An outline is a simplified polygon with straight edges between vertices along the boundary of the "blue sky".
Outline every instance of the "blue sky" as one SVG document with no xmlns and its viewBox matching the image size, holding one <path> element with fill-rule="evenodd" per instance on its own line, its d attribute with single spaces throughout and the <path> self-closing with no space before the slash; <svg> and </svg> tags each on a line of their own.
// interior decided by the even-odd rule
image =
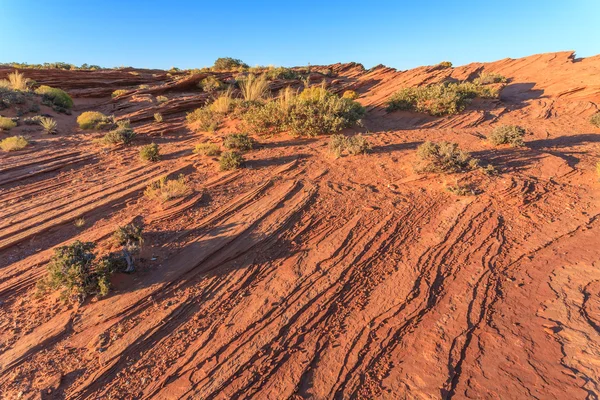
<svg viewBox="0 0 600 400">
<path fill-rule="evenodd" d="M 98 1 L 76 0 L 0 0 L 0 63 L 13 61 L 35 63 L 62 61 L 79 65 L 85 63 L 111 67 L 123 65 L 152 68 L 192 68 L 210 66 L 217 57 L 228 56 L 241 59 L 251 65 L 278 65 L 289 66 L 357 61 L 368 68 L 381 63 L 401 70 L 448 60 L 459 66 L 474 61 L 492 61 L 508 57 L 516 58 L 537 53 L 572 50 L 580 57 L 600 54 L 600 0 L 505 0 L 339 1 L 202 1 L 108 0 Z"/>
</svg>

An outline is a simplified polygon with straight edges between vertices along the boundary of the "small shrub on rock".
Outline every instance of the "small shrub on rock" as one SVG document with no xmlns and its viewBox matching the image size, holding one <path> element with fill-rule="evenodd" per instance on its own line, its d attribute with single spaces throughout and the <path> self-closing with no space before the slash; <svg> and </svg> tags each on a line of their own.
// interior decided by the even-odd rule
<svg viewBox="0 0 600 400">
<path fill-rule="evenodd" d="M 223 57 L 217 59 L 213 65 L 212 69 L 216 71 L 228 71 L 235 70 L 240 68 L 248 68 L 248 65 L 243 62 L 242 60 L 229 57 Z"/>
<path fill-rule="evenodd" d="M 600 112 L 596 112 L 590 119 L 590 123 L 595 126 L 600 128 Z"/>
<path fill-rule="evenodd" d="M 525 131 L 522 127 L 514 125 L 503 125 L 495 128 L 493 130 L 488 137 L 488 139 L 492 144 L 496 145 L 509 144 L 514 147 L 519 147 L 524 145 L 523 138 L 525 134 Z"/>
<path fill-rule="evenodd" d="M 47 105 L 52 106 L 55 110 L 64 112 L 64 111 L 73 108 L 73 101 L 71 97 L 64 91 L 60 89 L 42 85 L 36 89 L 36 93 L 42 96 L 42 102 Z"/>
<path fill-rule="evenodd" d="M 81 129 L 89 130 L 93 129 L 98 130 L 110 128 L 114 127 L 114 117 L 108 116 L 96 111 L 87 111 L 80 114 L 77 118 L 77 123 Z"/>
<path fill-rule="evenodd" d="M 197 86 L 205 92 L 211 92 L 226 89 L 227 85 L 212 75 L 209 75 L 208 77 L 200 81 L 197 85 Z"/>
<path fill-rule="evenodd" d="M 503 76 L 499 74 L 493 73 L 486 73 L 484 72 L 479 75 L 479 77 L 474 80 L 474 83 L 484 85 L 502 83 L 506 83 L 507 81 L 506 77 Z"/>
<path fill-rule="evenodd" d="M 416 168 L 417 172 L 426 173 L 426 172 L 449 173 L 466 171 L 477 167 L 479 161 L 472 158 L 470 154 L 460 149 L 456 143 L 446 142 L 431 142 L 427 141 L 418 147 L 417 154 L 421 161 L 420 165 Z"/>
<path fill-rule="evenodd" d="M 358 98 L 360 96 L 353 90 L 347 90 L 343 93 L 342 97 L 347 99 L 354 100 Z"/>
<path fill-rule="evenodd" d="M 54 119 L 47 117 L 42 117 L 39 122 L 40 125 L 43 129 L 45 134 L 53 134 L 57 133 L 57 123 Z"/>
<path fill-rule="evenodd" d="M 17 123 L 10 118 L 0 116 L 0 131 L 3 130 L 9 130 L 17 126 Z"/>
<path fill-rule="evenodd" d="M 214 112 L 208 107 L 202 107 L 204 108 L 199 108 L 187 114 L 186 117 L 187 122 L 194 128 L 199 131 L 211 132 L 217 129 L 222 119 L 222 115 Z"/>
<path fill-rule="evenodd" d="M 132 142 L 136 135 L 134 131 L 130 126 L 128 120 L 123 121 L 117 121 L 117 128 L 108 132 L 103 138 L 103 143 L 110 145 L 123 144 L 127 145 Z"/>
<path fill-rule="evenodd" d="M 7 152 L 21 150 L 25 148 L 29 145 L 29 141 L 25 137 L 21 136 L 15 136 L 9 137 L 4 139 L 0 141 L 0 149 Z"/>
<path fill-rule="evenodd" d="M 164 122 L 163 121 L 163 117 L 161 113 L 156 113 L 155 112 L 154 117 L 155 122 L 160 123 Z"/>
<path fill-rule="evenodd" d="M 237 152 L 233 151 L 223 152 L 219 160 L 220 171 L 226 171 L 239 169 L 244 163 L 244 159 L 242 155 Z"/>
<path fill-rule="evenodd" d="M 164 103 L 168 101 L 168 98 L 165 96 L 157 96 L 156 99 L 159 104 L 160 104 Z"/>
<path fill-rule="evenodd" d="M 202 143 L 196 145 L 193 151 L 194 154 L 198 154 L 207 156 L 211 157 L 218 156 L 221 154 L 220 146 L 214 143 Z"/>
<path fill-rule="evenodd" d="M 122 95 L 128 92 L 128 90 L 124 89 L 119 89 L 112 92 L 111 97 L 114 98 Z"/>
<path fill-rule="evenodd" d="M 228 149 L 232 150 L 247 151 L 253 149 L 253 142 L 251 138 L 247 134 L 243 133 L 237 134 L 230 134 L 225 137 L 223 142 L 223 146 Z"/>
<path fill-rule="evenodd" d="M 186 196 L 190 194 L 191 190 L 187 184 L 184 175 L 179 175 L 178 179 L 169 179 L 165 176 L 154 182 L 147 187 L 144 193 L 145 196 L 152 200 L 157 200 L 160 202 L 165 202 L 172 199 Z"/>
<path fill-rule="evenodd" d="M 350 155 L 366 154 L 371 147 L 370 143 L 368 141 L 363 135 L 359 134 L 349 137 L 339 134 L 332 135 L 328 146 L 331 153 L 337 157 L 341 157 L 346 152 Z"/>
<path fill-rule="evenodd" d="M 152 143 L 141 147 L 140 152 L 140 158 L 144 161 L 153 162 L 160 161 L 159 147 L 156 143 Z"/>
</svg>

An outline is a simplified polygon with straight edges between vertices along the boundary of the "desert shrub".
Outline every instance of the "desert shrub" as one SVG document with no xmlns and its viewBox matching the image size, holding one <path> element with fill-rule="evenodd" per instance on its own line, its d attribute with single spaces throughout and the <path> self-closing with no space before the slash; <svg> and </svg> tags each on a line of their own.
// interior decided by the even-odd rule
<svg viewBox="0 0 600 400">
<path fill-rule="evenodd" d="M 253 142 L 251 138 L 247 134 L 243 133 L 237 134 L 230 134 L 225 137 L 223 143 L 224 147 L 230 150 L 234 150 L 245 151 L 253 149 Z"/>
<path fill-rule="evenodd" d="M 149 89 L 150 87 L 150 86 L 146 84 L 142 84 L 138 86 L 138 89 L 141 90 Z"/>
<path fill-rule="evenodd" d="M 371 147 L 369 142 L 363 135 L 359 134 L 350 137 L 340 134 L 333 134 L 331 137 L 328 147 L 330 152 L 339 158 L 345 151 L 350 155 L 366 154 Z"/>
<path fill-rule="evenodd" d="M 60 89 L 42 85 L 36 89 L 36 93 L 42 96 L 43 102 L 44 103 L 51 106 L 55 108 L 64 109 L 71 109 L 73 105 L 73 101 L 71 97 L 64 91 Z"/>
<path fill-rule="evenodd" d="M 593 114 L 591 118 L 590 119 L 590 123 L 595 126 L 598 127 L 600 127 L 600 112 L 596 112 L 598 113 Z"/>
<path fill-rule="evenodd" d="M 180 175 L 175 179 L 169 179 L 165 176 L 154 182 L 147 187 L 144 193 L 145 196 L 152 200 L 157 200 L 161 202 L 165 202 L 172 199 L 186 196 L 190 194 L 191 190 L 188 186 L 184 175 Z"/>
<path fill-rule="evenodd" d="M 168 101 L 168 98 L 165 96 L 157 96 L 156 99 L 159 104 L 160 104 L 164 103 Z"/>
<path fill-rule="evenodd" d="M 269 84 L 267 80 L 265 75 L 258 76 L 251 74 L 246 78 L 240 82 L 240 87 L 244 100 L 250 102 L 259 101 L 265 98 L 268 92 Z"/>
<path fill-rule="evenodd" d="M 75 227 L 80 228 L 84 227 L 86 222 L 85 218 L 81 217 L 76 219 L 75 218 L 74 225 Z"/>
<path fill-rule="evenodd" d="M 43 129 L 45 134 L 55 134 L 57 131 L 57 123 L 54 119 L 47 117 L 42 117 L 39 122 L 40 125 Z"/>
<path fill-rule="evenodd" d="M 453 115 L 463 111 L 467 104 L 475 97 L 490 98 L 495 98 L 499 96 L 499 88 L 490 87 L 468 82 L 461 83 L 441 83 L 413 88 L 403 88 L 391 96 L 388 100 L 388 111 L 401 110 L 409 110 L 426 113 L 435 116 Z"/>
<path fill-rule="evenodd" d="M 22 150 L 29 145 L 29 141 L 22 136 L 15 136 L 9 137 L 4 139 L 0 141 L 0 149 L 7 152 L 14 151 Z"/>
<path fill-rule="evenodd" d="M 346 149 L 350 155 L 366 154 L 371 147 L 371 146 L 367 139 L 361 134 L 358 134 L 348 138 L 347 142 Z"/>
<path fill-rule="evenodd" d="M 143 226 L 132 223 L 117 228 L 117 229 L 113 234 L 113 240 L 118 246 L 122 246 L 121 256 L 126 265 L 124 267 L 124 272 L 133 272 L 134 268 L 133 255 L 139 252 L 143 243 Z M 118 263 L 121 260 L 117 260 Z"/>
<path fill-rule="evenodd" d="M 94 242 L 86 242 L 76 241 L 69 245 L 56 248 L 52 257 L 46 268 L 47 270 L 47 276 L 40 281 L 38 288 L 43 291 L 50 289 L 56 290 L 61 289 L 63 298 L 71 300 L 75 299 L 82 301 L 89 295 L 100 292 L 98 284 L 98 277 L 95 273 L 94 268 L 94 261 L 97 257 L 93 251 L 96 246 Z"/>
<path fill-rule="evenodd" d="M 287 121 L 286 125 L 293 134 L 298 135 L 315 136 L 319 134 L 324 134 L 336 132 L 354 124 L 364 116 L 366 110 L 360 104 L 352 100 L 345 98 L 341 98 L 322 88 L 306 88 L 295 100 L 288 111 Z"/>
<path fill-rule="evenodd" d="M 286 129 L 287 117 L 287 110 L 283 107 L 279 101 L 271 101 L 264 104 L 253 104 L 244 111 L 241 116 L 243 123 L 243 129 L 253 134 L 263 134 L 265 135 L 278 133 L 283 131 Z"/>
<path fill-rule="evenodd" d="M 163 117 L 161 113 L 156 113 L 155 112 L 154 117 L 155 122 L 160 123 L 164 122 L 163 121 Z"/>
<path fill-rule="evenodd" d="M 194 148 L 193 153 L 212 157 L 215 156 L 219 156 L 221 153 L 220 146 L 214 143 L 200 143 L 202 144 L 197 144 Z"/>
<path fill-rule="evenodd" d="M 244 159 L 242 155 L 235 151 L 228 151 L 230 152 L 225 152 L 220 156 L 219 161 L 220 170 L 225 171 L 234 170 L 239 168 L 244 164 Z"/>
<path fill-rule="evenodd" d="M 343 93 L 342 97 L 347 99 L 354 100 L 358 98 L 360 96 L 353 90 L 347 90 Z"/>
<path fill-rule="evenodd" d="M 8 87 L 3 87 L 0 84 L 0 110 L 17 104 L 22 104 L 26 102 L 26 98 L 25 94 L 19 91 L 15 91 Z"/>
<path fill-rule="evenodd" d="M 453 66 L 452 62 L 448 61 L 443 61 L 436 65 L 437 67 L 444 68 L 451 68 Z"/>
<path fill-rule="evenodd" d="M 109 145 L 122 144 L 128 145 L 132 142 L 136 135 L 133 129 L 129 125 L 129 120 L 119 121 L 118 120 L 116 129 L 109 131 L 102 139 L 104 143 Z"/>
<path fill-rule="evenodd" d="M 0 130 L 9 130 L 17 126 L 17 123 L 10 118 L 0 116 Z"/>
<path fill-rule="evenodd" d="M 266 71 L 264 73 L 265 78 L 269 80 L 280 79 L 288 80 L 295 79 L 299 79 L 300 75 L 295 71 L 289 68 L 281 67 L 274 68 L 270 68 Z"/>
<path fill-rule="evenodd" d="M 523 138 L 525 134 L 525 131 L 522 127 L 514 125 L 503 125 L 495 128 L 493 130 L 488 137 L 488 139 L 493 145 L 509 144 L 514 147 L 524 146 Z"/>
<path fill-rule="evenodd" d="M 44 117 L 40 115 L 37 115 L 35 116 L 23 118 L 23 123 L 27 125 L 40 125 L 40 122 Z"/>
<path fill-rule="evenodd" d="M 503 76 L 499 74 L 482 72 L 479 76 L 479 77 L 474 80 L 474 83 L 482 85 L 501 83 L 506 83 L 507 79 Z"/>
<path fill-rule="evenodd" d="M 140 148 L 140 158 L 145 161 L 155 162 L 160 160 L 159 147 L 156 143 L 151 143 Z"/>
<path fill-rule="evenodd" d="M 460 149 L 456 143 L 446 142 L 441 142 L 437 143 L 427 141 L 418 147 L 417 152 L 418 157 L 421 159 L 421 164 L 415 169 L 419 172 L 441 172 L 446 173 L 466 171 L 477 167 L 477 160 L 473 159 L 469 153 Z"/>
<path fill-rule="evenodd" d="M 199 131 L 213 131 L 217 129 L 222 119 L 222 114 L 213 112 L 209 107 L 202 107 L 204 108 L 199 108 L 190 113 L 186 114 L 186 119 L 189 124 L 193 124 Z"/>
<path fill-rule="evenodd" d="M 81 129 L 102 129 L 109 128 L 114 126 L 114 118 L 105 115 L 99 112 L 95 111 L 87 111 L 80 114 L 77 118 L 77 123 Z"/>
<path fill-rule="evenodd" d="M 215 91 L 222 90 L 226 89 L 227 85 L 212 75 L 209 75 L 209 76 L 200 81 L 197 85 L 199 88 L 206 92 L 210 92 Z"/>
<path fill-rule="evenodd" d="M 122 95 L 128 92 L 128 90 L 124 89 L 119 89 L 112 92 L 111 97 L 114 98 Z"/>
<path fill-rule="evenodd" d="M 221 114 L 225 114 L 229 113 L 232 109 L 233 105 L 233 100 L 231 96 L 231 91 L 229 90 L 224 93 L 216 99 L 210 104 L 209 109 L 214 113 Z"/>
<path fill-rule="evenodd" d="M 244 63 L 241 60 L 228 57 L 217 58 L 212 68 L 216 71 L 228 71 L 240 68 L 248 68 L 248 65 Z"/>
<path fill-rule="evenodd" d="M 0 87 L 13 90 L 20 91 L 28 91 L 29 85 L 33 82 L 28 78 L 26 78 L 21 72 L 15 71 L 8 75 L 8 79 L 0 81 Z"/>
<path fill-rule="evenodd" d="M 492 176 L 498 175 L 499 173 L 497 169 L 494 165 L 490 164 L 488 164 L 484 167 L 480 167 L 481 173 L 482 171 L 485 175 Z"/>
</svg>

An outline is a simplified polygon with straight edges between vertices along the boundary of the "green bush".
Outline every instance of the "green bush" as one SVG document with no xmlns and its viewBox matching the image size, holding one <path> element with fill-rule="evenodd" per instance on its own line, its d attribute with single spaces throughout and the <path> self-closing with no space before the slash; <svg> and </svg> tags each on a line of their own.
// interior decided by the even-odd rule
<svg viewBox="0 0 600 400">
<path fill-rule="evenodd" d="M 128 120 L 124 121 L 117 121 L 117 128 L 106 133 L 103 139 L 103 143 L 110 145 L 119 144 L 123 144 L 127 145 L 131 143 L 135 137 L 136 134 L 132 128 L 130 128 Z"/>
<path fill-rule="evenodd" d="M 342 98 L 325 90 L 316 90 L 313 88 L 307 88 L 301 93 L 291 105 L 288 111 L 287 126 L 292 133 L 299 136 L 314 136 L 336 132 L 344 128 L 349 127 L 358 122 L 365 115 L 365 109 L 358 103 L 352 100 L 346 98 Z"/>
<path fill-rule="evenodd" d="M 418 147 L 417 154 L 421 160 L 421 164 L 416 167 L 417 172 L 429 172 L 448 173 L 466 171 L 476 168 L 478 164 L 478 160 L 472 158 L 470 154 L 460 149 L 456 143 L 444 142 L 435 143 L 427 141 Z"/>
<path fill-rule="evenodd" d="M 196 145 L 193 151 L 194 154 L 198 154 L 212 157 L 215 156 L 219 156 L 221 153 L 220 146 L 214 143 L 202 143 Z"/>
<path fill-rule="evenodd" d="M 9 130 L 17 126 L 17 123 L 10 118 L 0 116 L 0 130 Z"/>
<path fill-rule="evenodd" d="M 0 149 L 7 152 L 14 151 L 22 150 L 29 145 L 29 141 L 22 136 L 15 136 L 9 137 L 4 139 L 0 141 Z"/>
<path fill-rule="evenodd" d="M 217 58 L 212 68 L 216 71 L 227 71 L 234 70 L 240 68 L 248 68 L 248 65 L 244 63 L 241 60 L 228 57 Z"/>
<path fill-rule="evenodd" d="M 509 144 L 514 147 L 524 146 L 523 138 L 525 134 L 525 131 L 522 127 L 514 125 L 503 125 L 495 128 L 493 130 L 488 137 L 488 139 L 492 144 L 496 145 Z"/>
<path fill-rule="evenodd" d="M 114 127 L 114 118 L 105 115 L 99 112 L 95 111 L 87 111 L 80 114 L 77 118 L 77 122 L 80 128 L 86 130 L 91 129 L 95 129 L 99 130 Z"/>
<path fill-rule="evenodd" d="M 264 74 L 267 80 L 281 79 L 285 80 L 300 79 L 301 75 L 295 71 L 289 68 L 281 67 L 277 67 L 275 68 L 269 68 L 266 72 L 265 70 Z"/>
<path fill-rule="evenodd" d="M 244 159 L 242 155 L 234 151 L 227 152 L 223 152 L 219 160 L 220 170 L 225 171 L 234 170 L 239 168 L 244 164 Z"/>
<path fill-rule="evenodd" d="M 60 89 L 42 85 L 36 89 L 36 93 L 42 96 L 43 102 L 48 105 L 62 109 L 71 109 L 73 105 L 73 101 L 71 97 L 64 91 Z"/>
<path fill-rule="evenodd" d="M 142 160 L 151 162 L 155 162 L 160 160 L 159 147 L 156 143 L 152 143 L 141 147 L 140 152 L 140 157 Z"/>
<path fill-rule="evenodd" d="M 223 117 L 221 114 L 213 112 L 209 107 L 202 107 L 204 108 L 199 108 L 190 113 L 186 114 L 186 119 L 188 123 L 193 125 L 197 130 L 202 131 L 206 131 L 210 132 L 217 129 Z"/>
<path fill-rule="evenodd" d="M 358 98 L 360 96 L 353 90 L 347 90 L 343 93 L 342 97 L 347 99 L 354 100 Z"/>
<path fill-rule="evenodd" d="M 276 101 L 271 101 L 264 104 L 258 103 L 250 105 L 241 115 L 243 123 L 242 128 L 250 133 L 256 135 L 260 134 L 265 135 L 270 135 L 284 131 L 286 129 L 287 121 L 287 111 Z"/>
<path fill-rule="evenodd" d="M 478 97 L 485 98 L 495 98 L 499 97 L 499 88 L 490 87 L 468 82 L 461 83 L 441 83 L 413 88 L 403 88 L 391 96 L 388 101 L 388 111 L 403 110 L 409 110 L 418 112 L 427 113 L 433 116 L 441 116 L 457 114 L 465 109 L 466 105 L 474 98 Z"/>
<path fill-rule="evenodd" d="M 237 134 L 230 134 L 225 137 L 223 142 L 223 146 L 228 149 L 233 150 L 245 151 L 253 149 L 253 142 L 251 138 L 247 134 L 243 133 Z"/>
<path fill-rule="evenodd" d="M 595 126 L 598 127 L 600 127 L 600 112 L 596 112 L 598 113 L 593 114 L 591 118 L 590 119 L 590 123 Z"/>
</svg>

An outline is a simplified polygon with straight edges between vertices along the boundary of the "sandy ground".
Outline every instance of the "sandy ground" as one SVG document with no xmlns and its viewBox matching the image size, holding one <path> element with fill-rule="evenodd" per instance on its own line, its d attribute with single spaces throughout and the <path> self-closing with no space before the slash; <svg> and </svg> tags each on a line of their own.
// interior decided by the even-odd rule
<svg viewBox="0 0 600 400">
<path fill-rule="evenodd" d="M 336 159 L 327 152 L 328 138 L 257 137 L 258 148 L 246 154 L 246 169 L 227 173 L 218 172 L 216 160 L 192 154 L 193 145 L 235 131 L 234 121 L 216 133 L 195 133 L 185 126 L 185 114 L 207 101 L 194 87 L 196 78 L 175 84 L 158 71 L 125 72 L 31 71 L 33 79 L 68 90 L 77 96 L 73 116 L 42 110 L 58 119 L 59 135 L 48 136 L 29 126 L 18 126 L 9 133 L 28 135 L 35 143 L 24 151 L 0 154 L 0 398 L 213 399 L 247 398 L 266 399 L 405 399 L 457 398 L 522 399 L 597 399 L 600 392 L 600 186 L 594 167 L 600 158 L 600 131 L 587 122 L 600 103 L 600 57 L 574 59 L 571 53 L 555 53 L 447 69 L 425 67 L 403 72 L 383 67 L 367 71 L 354 64 L 333 64 L 334 76 L 326 79 L 333 91 L 356 90 L 368 111 L 363 127 L 345 131 L 365 133 L 373 147 L 370 154 Z M 110 296 L 75 306 L 64 305 L 55 295 L 36 296 L 35 283 L 43 276 L 54 247 L 78 239 L 98 242 L 100 251 L 108 251 L 113 230 L 141 215 L 146 223 L 146 237 L 136 274 L 116 274 Z M 475 76 L 482 70 L 499 73 L 510 79 L 499 100 L 476 101 L 456 117 L 435 118 L 408 112 L 385 113 L 384 102 L 399 87 Z M 413 170 L 416 146 L 427 140 L 451 140 L 500 172 L 490 177 L 478 171 L 451 175 L 417 175 Z M 80 112 L 92 109 L 130 119 L 139 135 L 133 146 L 107 149 L 93 141 L 103 133 L 79 131 L 74 120 Z M 162 175 L 185 173 L 195 194 L 159 207 L 142 196 L 145 186 Z M 493 147 L 484 138 L 498 124 L 519 124 L 527 129 L 525 148 Z M 139 145 L 159 143 L 164 159 L 146 165 L 138 160 Z M 473 185 L 480 194 L 460 197 L 444 189 L 457 183 Z M 143 83 L 151 86 L 111 100 L 108 92 Z M 157 104 L 154 95 L 169 96 L 168 103 Z M 162 112 L 164 123 L 153 122 L 154 112 Z M 85 226 L 78 228 L 72 222 L 85 217 Z"/>
</svg>

